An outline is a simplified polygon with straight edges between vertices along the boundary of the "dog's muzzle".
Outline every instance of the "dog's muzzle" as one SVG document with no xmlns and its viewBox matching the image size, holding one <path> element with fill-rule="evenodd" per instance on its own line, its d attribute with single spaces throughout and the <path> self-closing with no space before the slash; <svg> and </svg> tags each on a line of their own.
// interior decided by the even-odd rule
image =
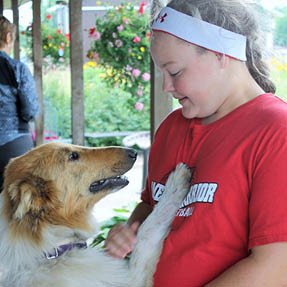
<svg viewBox="0 0 287 287">
<path fill-rule="evenodd" d="M 117 177 L 105 179 L 100 180 L 92 183 L 89 188 L 90 192 L 95 193 L 100 191 L 104 189 L 110 188 L 114 188 L 116 187 L 121 188 L 127 185 L 128 185 L 129 182 L 127 178 L 123 176 L 117 176 Z"/>
</svg>

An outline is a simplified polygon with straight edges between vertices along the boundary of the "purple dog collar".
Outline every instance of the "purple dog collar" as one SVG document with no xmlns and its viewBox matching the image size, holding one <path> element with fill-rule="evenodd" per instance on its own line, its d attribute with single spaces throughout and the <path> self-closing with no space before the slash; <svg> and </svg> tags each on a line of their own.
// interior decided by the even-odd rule
<svg viewBox="0 0 287 287">
<path fill-rule="evenodd" d="M 69 250 L 72 250 L 74 248 L 85 249 L 87 248 L 87 244 L 86 242 L 83 242 L 79 243 L 73 243 L 62 245 L 57 248 L 54 248 L 53 252 L 49 253 L 44 253 L 45 258 L 49 260 L 54 259 L 60 256 L 64 253 Z"/>
</svg>

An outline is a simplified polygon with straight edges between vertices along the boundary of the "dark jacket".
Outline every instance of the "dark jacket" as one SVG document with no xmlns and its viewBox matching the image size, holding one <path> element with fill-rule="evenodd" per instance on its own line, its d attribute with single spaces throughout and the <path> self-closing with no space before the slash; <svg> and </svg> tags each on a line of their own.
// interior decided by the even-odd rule
<svg viewBox="0 0 287 287">
<path fill-rule="evenodd" d="M 28 67 L 23 63 L 17 60 L 11 58 L 4 52 L 0 50 L 0 146 L 23 135 L 29 134 L 29 122 L 35 118 L 39 110 L 39 105 L 37 99 L 38 97 L 36 92 L 35 81 Z"/>
</svg>

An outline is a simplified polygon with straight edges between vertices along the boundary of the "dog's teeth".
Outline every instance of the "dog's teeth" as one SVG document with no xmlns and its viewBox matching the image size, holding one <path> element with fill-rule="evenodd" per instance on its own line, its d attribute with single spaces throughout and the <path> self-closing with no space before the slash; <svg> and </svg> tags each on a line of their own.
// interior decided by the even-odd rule
<svg viewBox="0 0 287 287">
<path fill-rule="evenodd" d="M 100 180 L 100 184 L 103 184 L 105 181 L 106 180 Z"/>
</svg>

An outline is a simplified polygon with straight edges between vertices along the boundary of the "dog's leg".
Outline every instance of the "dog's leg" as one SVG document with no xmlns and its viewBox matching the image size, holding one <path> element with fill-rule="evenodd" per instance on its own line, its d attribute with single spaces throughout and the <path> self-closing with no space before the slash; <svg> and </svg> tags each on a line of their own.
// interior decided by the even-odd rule
<svg viewBox="0 0 287 287">
<path fill-rule="evenodd" d="M 136 287 L 151 287 L 153 284 L 153 277 L 160 254 L 161 254 L 163 242 L 167 235 L 176 212 L 179 208 L 184 198 L 189 190 L 191 177 L 191 170 L 183 163 L 177 165 L 175 171 L 171 173 L 167 181 L 163 195 L 151 214 L 147 218 L 141 226 L 138 232 L 137 238 L 138 240 L 131 256 L 130 264 L 131 276 L 131 286 Z"/>
</svg>

